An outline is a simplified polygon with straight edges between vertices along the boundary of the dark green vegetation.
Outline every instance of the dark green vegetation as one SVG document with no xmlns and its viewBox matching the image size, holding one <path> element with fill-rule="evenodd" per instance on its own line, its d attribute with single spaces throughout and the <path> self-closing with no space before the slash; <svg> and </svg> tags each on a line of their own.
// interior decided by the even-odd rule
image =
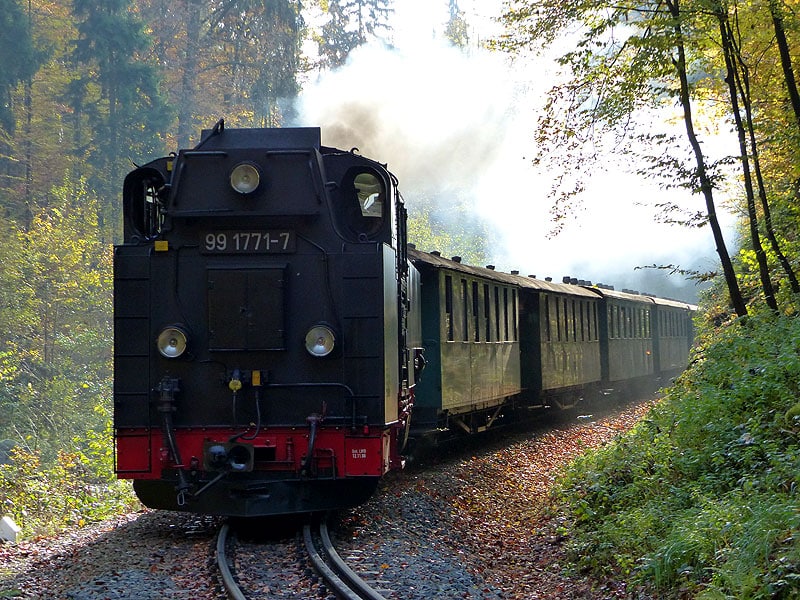
<svg viewBox="0 0 800 600">
<path fill-rule="evenodd" d="M 562 481 L 559 493 L 572 518 L 570 550 L 578 565 L 605 574 L 612 573 L 654 586 L 662 597 L 685 594 L 700 598 L 796 598 L 800 591 L 800 351 L 800 319 L 763 315 L 737 320 L 707 336 L 698 347 L 692 367 L 667 392 L 662 402 L 633 431 L 598 452 L 590 453 L 576 463 Z"/>
</svg>

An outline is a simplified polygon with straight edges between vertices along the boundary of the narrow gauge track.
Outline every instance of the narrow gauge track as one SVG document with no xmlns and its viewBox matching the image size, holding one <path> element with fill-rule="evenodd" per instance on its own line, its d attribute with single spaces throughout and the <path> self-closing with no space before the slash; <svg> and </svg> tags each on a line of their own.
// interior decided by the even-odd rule
<svg viewBox="0 0 800 600">
<path fill-rule="evenodd" d="M 325 582 L 333 595 L 344 600 L 386 600 L 383 596 L 347 566 L 332 544 L 325 519 L 303 525 L 303 539 L 308 559 L 315 570 Z M 230 600 L 248 600 L 248 596 L 243 590 L 231 568 L 232 562 L 228 556 L 227 547 L 229 542 L 230 526 L 224 523 L 218 534 L 216 548 L 217 563 L 223 588 Z"/>
<path fill-rule="evenodd" d="M 380 594 L 349 568 L 336 551 L 328 534 L 327 524 L 324 519 L 314 525 L 316 531 L 312 531 L 312 524 L 305 524 L 303 533 L 305 545 L 315 569 L 325 580 L 334 593 L 348 600 L 385 600 Z M 322 555 L 315 545 L 315 540 L 318 536 L 322 544 Z"/>
</svg>

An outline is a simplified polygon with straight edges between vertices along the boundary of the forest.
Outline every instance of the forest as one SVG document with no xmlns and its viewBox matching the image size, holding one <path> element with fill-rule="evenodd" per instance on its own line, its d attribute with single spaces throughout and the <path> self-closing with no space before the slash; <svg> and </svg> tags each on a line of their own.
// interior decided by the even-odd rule
<svg viewBox="0 0 800 600">
<path fill-rule="evenodd" d="M 133 164 L 194 144 L 200 131 L 224 116 L 227 127 L 283 126 L 294 122 L 295 99 L 311 76 L 340 67 L 357 47 L 376 42 L 392 47 L 393 0 L 26 0 L 0 0 L 3 27 L 0 31 L 0 224 L 4 233 L 0 249 L 0 459 L 0 499 L 31 536 L 96 517 L 132 502 L 125 489 L 114 485 L 111 430 L 112 246 L 121 237 L 120 184 Z M 684 397 L 696 397 L 697 389 L 747 390 L 752 404 L 737 396 L 737 412 L 727 410 L 728 396 L 703 404 L 711 423 L 722 410 L 734 421 L 701 435 L 711 446 L 690 466 L 677 448 L 680 426 L 692 417 L 661 414 L 659 429 L 639 431 L 647 446 L 657 438 L 670 452 L 641 458 L 654 472 L 669 478 L 706 477 L 683 496 L 687 510 L 716 490 L 717 478 L 734 495 L 746 489 L 784 507 L 795 503 L 800 461 L 796 396 L 800 383 L 794 321 L 799 304 L 800 93 L 796 76 L 800 50 L 800 4 L 794 0 L 665 0 L 629 3 L 594 0 L 510 0 L 495 15 L 504 33 L 487 40 L 470 35 L 470 15 L 454 0 L 440 0 L 449 19 L 441 24 L 441 37 L 467 53 L 477 45 L 520 62 L 543 51 L 555 51 L 559 70 L 530 138 L 533 161 L 558 174 L 549 193 L 556 230 L 579 210 L 585 183 L 603 157 L 613 153 L 629 163 L 640 177 L 697 198 L 695 211 L 663 203 L 656 218 L 707 231 L 716 248 L 719 268 L 699 273 L 671 263 L 653 267 L 709 284 L 697 320 L 699 335 L 696 364 L 679 387 Z M 612 491 L 617 513 L 606 513 L 612 486 L 628 480 L 605 457 L 578 469 L 588 479 L 569 479 L 576 526 L 589 523 L 593 532 L 584 547 L 619 548 L 595 537 L 598 519 L 620 517 L 623 501 Z M 655 548 L 646 569 L 621 552 L 613 562 L 621 572 L 646 574 L 668 589 L 706 590 L 710 572 L 701 570 L 727 542 L 683 554 Z M 464 218 L 460 228 L 446 229 L 432 205 L 421 201 L 411 212 L 410 238 L 478 262 L 490 258 L 485 224 Z M 776 547 L 787 547 L 781 572 L 756 592 L 733 597 L 795 597 L 797 581 L 785 575 L 799 565 L 797 512 L 782 511 L 762 563 L 774 560 Z M 725 209 L 738 215 L 737 238 L 726 239 L 717 215 Z M 721 153 L 709 151 L 711 137 L 727 131 L 735 141 Z M 742 470 L 771 468 L 772 478 L 745 477 Z M 707 597 L 728 597 L 733 584 L 722 582 Z M 744 374 L 738 383 L 724 361 L 736 361 Z M 743 339 L 762 339 L 767 348 L 736 345 Z M 98 484 L 108 490 L 107 500 L 96 501 Z M 742 460 L 730 458 L 740 446 L 748 452 Z M 740 353 L 716 351 L 718 343 Z M 760 455 L 753 444 L 770 443 Z M 669 471 L 680 462 L 688 472 Z"/>
</svg>

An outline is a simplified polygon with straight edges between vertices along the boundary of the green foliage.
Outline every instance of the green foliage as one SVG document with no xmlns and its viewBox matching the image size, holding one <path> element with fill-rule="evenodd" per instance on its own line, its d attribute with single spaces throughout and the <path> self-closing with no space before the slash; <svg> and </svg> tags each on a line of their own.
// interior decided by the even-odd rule
<svg viewBox="0 0 800 600">
<path fill-rule="evenodd" d="M 108 418 L 104 412 L 97 412 L 96 407 L 106 407 L 111 394 L 111 343 L 112 273 L 110 248 L 103 244 L 97 224 L 97 204 L 82 182 L 67 182 L 52 192 L 60 207 L 40 211 L 32 220 L 33 227 L 27 232 L 15 231 L 13 226 L 0 249 L 0 258 L 4 258 L 0 272 L 0 299 L 8 299 L 7 309 L 0 309 L 0 322 L 5 332 L 0 351 L 0 437 L 12 439 L 22 447 L 39 450 L 46 463 L 54 461 L 59 450 L 71 447 L 72 438 L 85 437 L 87 431 L 102 431 Z"/>
<path fill-rule="evenodd" d="M 493 42 L 494 47 L 513 53 L 534 53 L 549 45 L 564 49 L 558 61 L 565 77 L 556 77 L 535 133 L 538 147 L 536 162 L 546 162 L 554 172 L 552 216 L 558 231 L 582 203 L 583 182 L 595 174 L 598 158 L 620 157 L 642 177 L 657 181 L 666 188 L 682 188 L 702 196 L 703 204 L 682 219 L 689 227 L 707 223 L 711 228 L 727 288 L 714 303 L 730 302 L 738 315 L 748 314 L 751 306 L 766 303 L 784 312 L 797 311 L 798 287 L 791 265 L 797 263 L 796 218 L 800 100 L 789 102 L 796 85 L 788 59 L 795 60 L 796 47 L 779 48 L 778 19 L 792 42 L 800 28 L 796 13 L 780 2 L 728 2 L 714 0 L 620 3 L 591 0 L 513 0 L 504 6 L 505 34 Z M 715 209 L 726 195 L 746 209 L 747 230 L 741 245 L 756 252 L 732 262 Z M 733 119 L 740 141 L 729 150 L 714 150 L 708 140 L 727 128 Z M 775 294 L 771 288 L 778 280 L 785 280 Z"/>
<path fill-rule="evenodd" d="M 10 223 L 0 251 L 0 325 L 6 333 L 0 345 L 0 437 L 15 445 L 8 464 L 0 466 L 0 507 L 22 527 L 24 536 L 54 533 L 67 526 L 78 526 L 135 504 L 130 485 L 115 481 L 110 408 L 111 388 L 111 348 L 112 273 L 110 248 L 102 242 L 97 220 L 97 203 L 82 181 L 67 181 L 50 193 L 55 205 L 34 215 L 30 231 L 20 231 Z"/>
<path fill-rule="evenodd" d="M 109 478 L 97 479 L 88 467 L 88 462 L 99 458 L 90 454 L 60 451 L 54 464 L 42 465 L 40 454 L 16 447 L 11 451 L 10 462 L 0 466 L 0 505 L 4 514 L 9 514 L 21 528 L 23 537 L 54 534 L 68 527 L 80 527 L 90 522 L 100 520 L 123 510 L 134 510 L 138 505 L 129 484 Z M 110 438 L 103 441 L 110 448 Z"/>
<path fill-rule="evenodd" d="M 705 337 L 691 367 L 666 393 L 663 401 L 633 430 L 613 444 L 578 461 L 561 482 L 560 493 L 573 518 L 572 553 L 582 566 L 601 572 L 611 570 L 655 586 L 663 596 L 686 594 L 700 598 L 795 598 L 800 588 L 800 513 L 797 509 L 800 480 L 800 417 L 796 408 L 800 389 L 800 319 L 765 315 L 738 320 Z"/>
<path fill-rule="evenodd" d="M 408 241 L 423 251 L 440 251 L 444 257 L 461 256 L 464 263 L 475 265 L 483 265 L 490 253 L 486 243 L 490 236 L 486 223 L 478 218 L 469 200 L 455 193 L 455 200 L 448 203 L 438 202 L 423 193 L 415 195 L 413 203 L 409 203 L 408 232 Z"/>
</svg>

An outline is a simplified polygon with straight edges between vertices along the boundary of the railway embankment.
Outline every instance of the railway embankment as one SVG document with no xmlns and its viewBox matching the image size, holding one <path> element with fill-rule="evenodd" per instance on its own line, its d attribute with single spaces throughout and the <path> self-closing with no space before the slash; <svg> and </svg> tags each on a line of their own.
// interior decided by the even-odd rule
<svg viewBox="0 0 800 600">
<path fill-rule="evenodd" d="M 597 451 L 581 456 L 557 486 L 568 560 L 596 578 L 610 577 L 648 586 L 659 598 L 800 598 L 800 329 L 800 319 L 770 315 L 737 320 L 702 337 L 691 365 L 649 415 L 623 437 Z"/>
</svg>

